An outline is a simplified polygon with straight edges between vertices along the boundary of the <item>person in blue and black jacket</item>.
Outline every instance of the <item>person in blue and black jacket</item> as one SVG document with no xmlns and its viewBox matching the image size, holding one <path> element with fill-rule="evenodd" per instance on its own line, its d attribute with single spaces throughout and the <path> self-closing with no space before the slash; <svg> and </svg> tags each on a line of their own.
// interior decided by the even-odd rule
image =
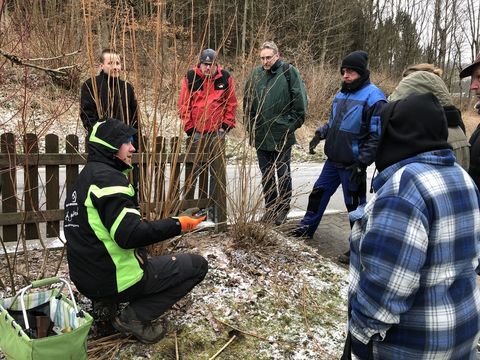
<svg viewBox="0 0 480 360">
<path fill-rule="evenodd" d="M 349 212 L 355 210 L 357 206 L 366 202 L 366 168 L 374 161 L 379 140 L 380 132 L 380 120 L 379 113 L 386 100 L 382 91 L 370 82 L 368 65 L 368 54 L 364 51 L 354 51 L 346 56 L 343 60 L 340 69 L 343 81 L 341 89 L 335 96 L 330 117 L 327 123 L 316 130 L 315 135 L 310 144 L 310 153 L 314 153 L 315 148 L 321 140 L 326 139 L 324 151 L 328 158 L 318 179 L 315 183 L 309 199 L 306 213 L 294 232 L 294 236 L 312 238 L 319 224 L 330 199 L 341 183 L 343 191 L 345 204 Z"/>
</svg>

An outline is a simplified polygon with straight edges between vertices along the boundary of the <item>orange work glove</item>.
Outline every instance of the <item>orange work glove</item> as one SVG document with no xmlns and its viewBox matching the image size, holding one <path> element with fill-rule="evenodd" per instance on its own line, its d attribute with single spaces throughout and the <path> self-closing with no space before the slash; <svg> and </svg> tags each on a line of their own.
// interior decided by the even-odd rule
<svg viewBox="0 0 480 360">
<path fill-rule="evenodd" d="M 197 213 L 199 213 L 201 209 L 197 208 L 189 208 L 178 215 L 178 217 L 174 217 L 176 220 L 177 218 L 181 225 L 181 229 L 184 233 L 186 231 L 190 231 L 196 228 L 198 225 L 200 223 L 206 219 L 206 215 L 202 215 L 198 216 Z"/>
</svg>

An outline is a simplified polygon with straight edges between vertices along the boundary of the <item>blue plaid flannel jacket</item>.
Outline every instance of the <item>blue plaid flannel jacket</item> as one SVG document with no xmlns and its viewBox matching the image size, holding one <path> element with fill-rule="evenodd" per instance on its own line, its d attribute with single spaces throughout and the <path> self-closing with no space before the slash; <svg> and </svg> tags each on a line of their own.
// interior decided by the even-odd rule
<svg viewBox="0 0 480 360">
<path fill-rule="evenodd" d="M 363 214 L 353 227 L 350 240 L 351 254 L 349 300 L 349 330 L 352 335 L 353 353 L 363 359 L 372 345 L 375 359 L 416 359 L 476 359 L 475 354 L 480 332 L 480 294 L 476 281 L 480 251 L 480 195 L 469 175 L 454 163 L 455 157 L 450 149 L 423 153 L 390 166 L 380 173 L 374 180 L 375 195 L 365 206 Z"/>
</svg>

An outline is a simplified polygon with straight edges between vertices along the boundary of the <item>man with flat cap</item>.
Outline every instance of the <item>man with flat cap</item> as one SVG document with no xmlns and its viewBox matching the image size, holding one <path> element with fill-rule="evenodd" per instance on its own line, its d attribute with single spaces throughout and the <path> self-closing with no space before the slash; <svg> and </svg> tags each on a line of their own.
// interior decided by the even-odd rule
<svg viewBox="0 0 480 360">
<path fill-rule="evenodd" d="M 469 173 L 475 182 L 476 186 L 480 188 L 480 124 L 471 136 L 469 141 L 470 145 L 470 160 Z M 478 101 L 475 107 L 480 114 L 480 53 L 478 53 L 476 59 L 469 65 L 463 69 L 460 73 L 460 78 L 465 78 L 471 76 L 470 90 L 475 93 L 476 98 L 477 97 Z"/>
</svg>

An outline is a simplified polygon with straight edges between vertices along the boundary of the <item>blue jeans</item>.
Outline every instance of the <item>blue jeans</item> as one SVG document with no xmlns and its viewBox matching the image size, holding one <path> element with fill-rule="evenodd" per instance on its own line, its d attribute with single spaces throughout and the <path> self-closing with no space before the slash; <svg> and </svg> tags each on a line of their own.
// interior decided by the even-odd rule
<svg viewBox="0 0 480 360">
<path fill-rule="evenodd" d="M 291 163 L 291 147 L 279 152 L 277 151 L 266 151 L 257 149 L 257 157 L 262 176 L 263 195 L 264 195 L 266 209 L 269 211 L 278 212 L 284 210 L 288 211 L 290 208 L 290 204 L 292 193 L 292 183 L 290 161 Z"/>
<path fill-rule="evenodd" d="M 351 170 L 347 170 L 343 165 L 336 164 L 327 159 L 321 173 L 314 185 L 312 192 L 310 193 L 306 212 L 300 223 L 299 227 L 307 236 L 312 237 L 316 230 L 319 224 L 330 199 L 341 183 L 345 204 L 349 212 L 354 210 L 360 205 L 366 203 L 366 181 L 360 189 L 356 184 L 350 183 L 349 179 L 351 175 Z"/>
</svg>

